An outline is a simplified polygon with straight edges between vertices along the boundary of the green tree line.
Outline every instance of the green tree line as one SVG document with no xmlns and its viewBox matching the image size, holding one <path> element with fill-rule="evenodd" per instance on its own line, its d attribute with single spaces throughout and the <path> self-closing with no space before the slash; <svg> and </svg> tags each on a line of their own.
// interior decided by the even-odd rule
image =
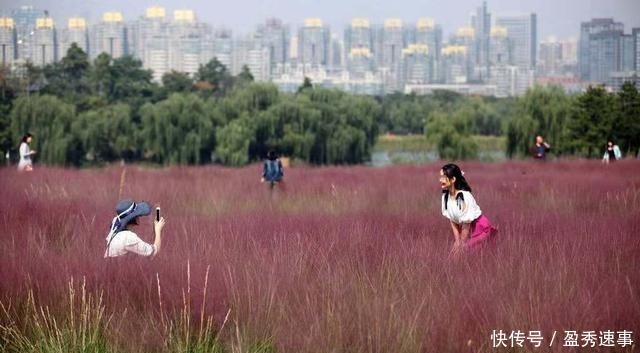
<svg viewBox="0 0 640 353">
<path fill-rule="evenodd" d="M 140 61 L 132 57 L 112 58 L 103 53 L 91 62 L 81 49 L 73 44 L 61 62 L 40 67 L 28 64 L 14 72 L 0 69 L 0 149 L 16 152 L 20 138 L 26 131 L 35 134 L 34 146 L 39 152 L 38 159 L 49 164 L 82 166 L 101 164 L 119 160 L 142 161 L 164 164 L 201 164 L 214 162 L 236 166 L 262 159 L 270 149 L 311 164 L 353 164 L 368 161 L 377 136 L 382 133 L 421 134 L 431 140 L 443 159 L 468 159 L 477 157 L 478 147 L 469 136 L 474 135 L 506 136 L 508 157 L 525 157 L 536 135 L 543 135 L 553 146 L 557 155 L 599 156 L 607 139 L 613 139 L 626 153 L 637 153 L 640 143 L 640 97 L 635 86 L 627 83 L 618 93 L 611 93 L 600 87 L 592 87 L 581 95 L 567 95 L 558 87 L 535 87 L 519 98 L 501 98 L 466 96 L 447 91 L 438 91 L 428 96 L 393 94 L 380 97 L 362 96 L 316 87 L 307 79 L 295 94 L 282 93 L 272 84 L 255 82 L 247 67 L 234 77 L 217 59 L 213 59 L 192 75 L 173 71 L 163 75 L 161 85 L 153 81 L 151 71 L 144 69 Z"/>
</svg>

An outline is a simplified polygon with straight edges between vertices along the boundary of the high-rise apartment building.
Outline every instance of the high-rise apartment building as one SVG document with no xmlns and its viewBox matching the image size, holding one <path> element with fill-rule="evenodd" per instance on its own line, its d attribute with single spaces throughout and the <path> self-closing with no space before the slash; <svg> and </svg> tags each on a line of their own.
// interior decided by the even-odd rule
<svg viewBox="0 0 640 353">
<path fill-rule="evenodd" d="M 448 52 L 451 52 L 456 53 L 455 58 L 461 57 L 459 48 L 465 48 L 464 52 L 464 56 L 467 61 L 464 66 L 465 70 L 466 80 L 463 82 L 470 82 L 479 80 L 479 76 L 474 63 L 474 58 L 476 57 L 475 34 L 475 30 L 470 27 L 462 27 L 457 30 L 455 35 L 450 38 L 449 44 L 450 44 Z M 455 51 L 451 48 L 455 48 L 458 47 Z M 451 56 L 449 55 L 448 59 L 450 60 Z"/>
<path fill-rule="evenodd" d="M 616 22 L 611 18 L 597 18 L 590 21 L 581 23 L 579 48 L 578 52 L 579 58 L 579 72 L 581 80 L 605 82 L 608 77 L 609 72 L 616 71 L 619 58 L 619 52 L 617 49 L 619 38 L 623 33 L 624 27 L 622 23 Z"/>
<path fill-rule="evenodd" d="M 512 65 L 501 65 L 492 68 L 492 74 L 491 83 L 496 86 L 496 96 L 498 97 L 519 96 L 524 94 L 534 83 L 534 69 L 528 69 Z"/>
<path fill-rule="evenodd" d="M 85 19 L 81 17 L 73 17 L 68 19 L 68 23 L 67 28 L 60 29 L 57 36 L 58 42 L 58 53 L 60 59 L 66 55 L 68 50 L 71 46 L 74 43 L 88 55 L 89 55 L 89 42 L 87 24 Z"/>
<path fill-rule="evenodd" d="M 538 76 L 558 76 L 562 74 L 563 62 L 563 58 L 562 43 L 552 38 L 548 40 L 540 43 L 539 58 L 537 70 Z"/>
<path fill-rule="evenodd" d="M 13 18 L 9 17 L 0 17 L 0 68 L 11 65 L 15 59 L 16 51 L 15 53 L 16 45 L 15 47 L 16 39 L 15 26 Z"/>
<path fill-rule="evenodd" d="M 404 27 L 401 19 L 386 19 L 384 25 L 383 43 L 382 52 L 382 61 L 380 66 L 387 67 L 393 71 L 399 69 L 399 66 L 402 60 L 402 51 L 406 44 Z"/>
<path fill-rule="evenodd" d="M 497 26 L 506 28 L 507 34 L 512 46 L 512 62 L 514 65 L 524 69 L 534 69 L 536 65 L 537 51 L 537 17 L 535 13 L 530 14 L 506 16 L 497 16 L 496 21 Z"/>
<path fill-rule="evenodd" d="M 239 74 L 245 65 L 247 67 L 256 81 L 271 81 L 270 71 L 271 73 L 270 50 L 262 45 L 262 39 L 255 33 L 237 39 L 234 44 L 233 57 L 233 61 L 231 73 L 235 75 Z"/>
<path fill-rule="evenodd" d="M 362 78 L 368 73 L 374 71 L 374 63 L 377 61 L 374 55 L 379 53 L 374 50 L 373 31 L 369 20 L 365 18 L 353 18 L 349 27 L 345 29 L 344 39 L 346 54 L 347 68 L 352 78 Z M 382 40 L 381 36 L 379 39 Z"/>
<path fill-rule="evenodd" d="M 279 76 L 284 72 L 285 66 L 289 60 L 289 50 L 290 34 L 289 27 L 283 24 L 281 20 L 274 18 L 270 18 L 263 24 L 259 26 L 256 32 L 262 43 L 262 46 L 268 50 L 269 60 L 271 66 L 269 70 L 271 77 Z"/>
<path fill-rule="evenodd" d="M 260 39 L 255 37 L 253 34 L 251 34 L 241 37 L 233 39 L 232 62 L 229 71 L 232 75 L 238 75 L 242 70 L 243 66 L 248 65 L 250 54 L 251 51 L 255 51 L 261 47 L 260 43 Z"/>
<path fill-rule="evenodd" d="M 610 30 L 589 34 L 589 54 L 588 58 L 589 62 L 588 80 L 604 83 L 608 81 L 610 74 L 619 70 L 619 66 L 621 54 L 620 47 L 620 40 L 623 34 L 623 30 Z"/>
<path fill-rule="evenodd" d="M 578 59 L 578 42 L 574 39 L 570 39 L 562 41 L 562 55 L 563 61 L 566 66 L 570 66 L 577 67 Z"/>
<path fill-rule="evenodd" d="M 491 67 L 495 66 L 506 65 L 511 65 L 512 61 L 511 57 L 512 50 L 506 27 L 493 27 L 491 31 L 491 37 L 490 50 L 489 63 Z"/>
<path fill-rule="evenodd" d="M 381 61 L 377 63 L 378 70 L 384 70 L 385 74 L 385 84 L 387 92 L 402 91 L 403 74 L 401 69 L 403 62 L 402 54 L 407 42 L 405 29 L 401 19 L 393 18 L 385 20 L 383 33 Z"/>
<path fill-rule="evenodd" d="M 469 55 L 469 47 L 462 45 L 447 45 L 442 50 L 442 55 L 444 79 L 446 84 L 458 84 L 467 83 L 468 77 Z"/>
<path fill-rule="evenodd" d="M 635 71 L 635 43 L 634 36 L 631 34 L 620 36 L 620 41 L 619 45 L 620 55 L 618 67 L 618 71 L 626 72 L 631 71 Z"/>
<path fill-rule="evenodd" d="M 298 63 L 305 68 L 310 68 L 314 69 L 321 68 L 326 68 L 329 60 L 329 54 L 330 32 L 329 27 L 324 25 L 320 19 L 316 18 L 309 18 L 304 21 L 304 25 L 298 30 Z"/>
<path fill-rule="evenodd" d="M 104 52 L 113 58 L 120 58 L 126 54 L 127 36 L 127 32 L 122 13 L 118 12 L 105 12 L 102 17 L 102 21 L 93 26 L 90 37 L 90 49 L 91 57 L 95 58 Z"/>
<path fill-rule="evenodd" d="M 369 48 L 363 47 L 359 48 L 355 47 L 350 50 L 348 57 L 348 70 L 351 77 L 357 79 L 361 79 L 368 75 L 372 73 L 374 69 L 373 64 L 373 55 Z"/>
<path fill-rule="evenodd" d="M 336 37 L 332 37 L 331 40 L 330 56 L 329 67 L 329 71 L 334 74 L 336 74 L 343 70 L 345 66 L 345 57 L 344 59 L 345 52 L 344 41 Z"/>
<path fill-rule="evenodd" d="M 164 74 L 169 71 L 170 54 L 169 51 L 169 22 L 167 21 L 165 8 L 153 6 L 146 9 L 145 16 L 139 19 L 132 24 L 132 53 L 140 59 L 146 69 L 152 70 L 153 74 L 153 79 L 159 82 Z"/>
<path fill-rule="evenodd" d="M 367 48 L 371 53 L 373 50 L 373 42 L 372 31 L 370 23 L 368 19 L 364 18 L 354 18 L 351 22 L 350 26 L 345 29 L 345 39 L 344 37 L 345 46 L 349 52 L 353 49 Z"/>
<path fill-rule="evenodd" d="M 477 8 L 476 12 L 471 16 L 471 26 L 474 30 L 475 34 L 474 53 L 475 57 L 471 58 L 475 67 L 474 70 L 476 73 L 476 79 L 480 81 L 487 80 L 489 75 L 489 67 L 491 23 L 491 15 L 488 11 L 486 1 L 483 1 L 482 6 Z"/>
<path fill-rule="evenodd" d="M 639 73 L 640 73 L 640 28 L 634 28 L 632 31 L 632 35 L 634 39 L 635 53 L 635 71 Z"/>
<path fill-rule="evenodd" d="M 411 84 L 429 84 L 433 75 L 431 72 L 433 66 L 432 63 L 433 60 L 430 54 L 428 46 L 423 44 L 411 44 L 406 48 L 402 50 L 402 85 Z"/>
<path fill-rule="evenodd" d="M 439 82 L 443 82 L 444 78 L 441 65 L 442 61 L 441 57 L 442 47 L 442 29 L 440 25 L 436 24 L 434 20 L 429 18 L 420 18 L 416 24 L 415 33 L 413 36 L 413 41 L 417 44 L 426 46 L 432 59 L 430 62 L 429 77 L 429 83 Z"/>
<path fill-rule="evenodd" d="M 57 60 L 56 54 L 57 50 L 56 46 L 54 22 L 52 18 L 47 16 L 36 19 L 36 28 L 32 37 L 31 53 L 31 59 L 34 64 L 40 66 L 44 66 L 52 63 Z"/>
<path fill-rule="evenodd" d="M 206 50 L 206 46 L 208 38 L 207 33 L 208 27 L 201 23 L 197 22 L 195 14 L 192 10 L 176 10 L 173 14 L 173 21 L 168 24 L 169 44 L 168 42 L 169 56 L 169 65 L 168 69 L 193 75 L 196 73 L 199 67 L 203 62 L 203 50 Z"/>
<path fill-rule="evenodd" d="M 33 54 L 32 50 L 34 45 L 34 37 L 36 30 L 36 25 L 37 19 L 45 16 L 45 11 L 36 9 L 32 6 L 22 6 L 19 8 L 12 11 L 11 17 L 13 18 L 16 35 L 16 58 L 22 60 L 29 60 L 33 61 L 32 54 Z"/>
<path fill-rule="evenodd" d="M 233 42 L 232 31 L 228 29 L 223 29 L 222 28 L 214 30 L 213 47 L 213 55 L 221 64 L 225 66 L 228 71 L 231 72 L 233 64 L 233 50 L 234 44 Z"/>
</svg>

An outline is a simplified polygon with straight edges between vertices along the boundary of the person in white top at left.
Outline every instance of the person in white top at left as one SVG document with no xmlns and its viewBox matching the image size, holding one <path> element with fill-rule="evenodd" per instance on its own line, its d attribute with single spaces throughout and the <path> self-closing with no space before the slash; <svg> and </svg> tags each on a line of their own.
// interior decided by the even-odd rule
<svg viewBox="0 0 640 353">
<path fill-rule="evenodd" d="M 33 135 L 27 132 L 23 137 L 20 144 L 19 149 L 19 155 L 20 159 L 18 165 L 18 171 L 25 171 L 29 172 L 33 171 L 33 168 L 31 156 L 35 155 L 37 153 L 35 150 L 31 150 L 29 145 L 32 143 Z"/>
<path fill-rule="evenodd" d="M 129 199 L 119 201 L 116 207 L 116 215 L 113 220 L 108 234 L 106 238 L 107 246 L 104 256 L 106 258 L 123 256 L 129 254 L 135 254 L 148 257 L 157 255 L 161 247 L 162 230 L 165 224 L 164 217 L 159 220 L 154 220 L 154 232 L 155 236 L 154 243 L 150 244 L 142 240 L 130 228 L 138 224 L 138 217 L 149 215 L 151 211 L 150 203 L 144 202 L 137 203 Z"/>
</svg>

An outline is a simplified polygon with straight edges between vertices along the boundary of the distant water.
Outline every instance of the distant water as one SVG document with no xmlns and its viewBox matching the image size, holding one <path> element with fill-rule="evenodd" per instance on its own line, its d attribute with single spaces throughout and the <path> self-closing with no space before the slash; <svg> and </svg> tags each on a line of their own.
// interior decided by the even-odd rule
<svg viewBox="0 0 640 353">
<path fill-rule="evenodd" d="M 371 160 L 368 164 L 377 167 L 381 167 L 396 164 L 419 164 L 437 161 L 439 158 L 437 151 L 428 151 L 379 151 L 372 153 Z M 496 150 L 488 150 L 486 151 L 480 151 L 478 159 L 482 161 L 502 161 L 506 160 L 506 154 L 504 151 Z"/>
</svg>

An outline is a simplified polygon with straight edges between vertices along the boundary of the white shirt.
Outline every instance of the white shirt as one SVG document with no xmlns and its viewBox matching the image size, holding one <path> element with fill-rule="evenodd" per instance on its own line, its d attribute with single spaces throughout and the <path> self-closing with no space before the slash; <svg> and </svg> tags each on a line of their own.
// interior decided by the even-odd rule
<svg viewBox="0 0 640 353">
<path fill-rule="evenodd" d="M 443 192 L 441 208 L 443 216 L 444 216 L 456 224 L 467 223 L 471 223 L 482 214 L 480 209 L 471 193 L 467 191 L 458 191 L 463 194 L 464 201 L 460 200 L 460 203 L 457 202 L 456 197 L 448 196 L 447 207 L 445 210 L 445 195 Z"/>
<path fill-rule="evenodd" d="M 125 255 L 128 253 L 133 253 L 144 256 L 150 256 L 155 254 L 156 250 L 155 246 L 147 243 L 142 240 L 133 232 L 128 230 L 118 232 L 114 235 L 105 253 L 105 257 L 116 257 Z"/>
<path fill-rule="evenodd" d="M 21 167 L 28 165 L 31 165 L 31 151 L 29 146 L 26 142 L 22 142 L 19 148 L 19 152 L 20 156 L 19 165 Z"/>
</svg>

